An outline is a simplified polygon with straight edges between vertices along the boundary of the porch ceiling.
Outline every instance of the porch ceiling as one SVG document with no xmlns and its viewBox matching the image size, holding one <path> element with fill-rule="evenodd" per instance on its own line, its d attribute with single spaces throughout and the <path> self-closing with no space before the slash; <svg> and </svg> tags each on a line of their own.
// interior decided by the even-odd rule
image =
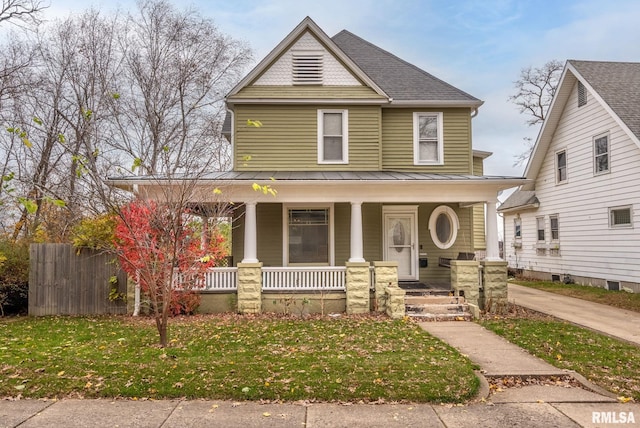
<svg viewBox="0 0 640 428">
<path fill-rule="evenodd" d="M 199 195 L 201 202 L 221 200 L 221 194 L 225 199 L 240 202 L 284 202 L 288 203 L 303 202 L 366 202 L 399 203 L 434 202 L 469 203 L 491 201 L 495 202 L 499 191 L 528 183 L 527 179 L 520 177 L 461 175 L 447 174 L 434 174 L 414 172 L 380 171 L 228 171 L 208 174 L 195 179 L 202 190 Z M 176 185 L 179 180 L 194 180 L 188 177 L 166 179 L 148 176 L 149 177 L 122 177 L 108 179 L 112 185 L 131 190 L 145 188 L 150 195 L 155 193 L 162 194 L 160 189 L 172 184 Z M 253 183 L 270 186 L 278 192 L 276 196 L 256 191 L 251 187 Z M 222 194 L 204 190 L 214 187 L 220 189 Z"/>
</svg>

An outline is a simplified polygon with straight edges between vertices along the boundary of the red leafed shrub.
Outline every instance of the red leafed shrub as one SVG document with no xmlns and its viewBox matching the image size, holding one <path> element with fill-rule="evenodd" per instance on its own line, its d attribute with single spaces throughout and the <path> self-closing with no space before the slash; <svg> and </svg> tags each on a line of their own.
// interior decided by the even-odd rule
<svg viewBox="0 0 640 428">
<path fill-rule="evenodd" d="M 168 205 L 163 205 L 150 201 L 136 201 L 122 207 L 115 231 L 115 246 L 122 267 L 132 278 L 136 278 L 142 289 L 149 297 L 160 335 L 161 345 L 166 345 L 166 316 L 195 312 L 199 304 L 197 289 L 201 284 L 206 270 L 214 266 L 226 256 L 223 244 L 223 237 L 218 234 L 202 239 L 204 228 L 187 212 Z"/>
</svg>

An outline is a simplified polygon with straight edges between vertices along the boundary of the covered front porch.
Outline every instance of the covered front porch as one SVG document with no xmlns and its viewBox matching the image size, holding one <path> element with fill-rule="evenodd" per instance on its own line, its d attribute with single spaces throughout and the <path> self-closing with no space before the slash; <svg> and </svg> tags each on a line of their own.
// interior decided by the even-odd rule
<svg viewBox="0 0 640 428">
<path fill-rule="evenodd" d="M 289 173 L 286 177 L 263 173 L 235 173 L 235 179 L 226 186 L 232 190 L 235 202 L 232 233 L 233 263 L 230 267 L 212 269 L 204 287 L 209 291 L 237 290 L 239 312 L 255 312 L 264 310 L 261 295 L 277 293 L 341 293 L 346 301 L 354 278 L 359 278 L 358 295 L 367 294 L 367 303 L 360 305 L 363 312 L 376 307 L 375 286 L 377 279 L 375 263 L 388 264 L 393 271 L 391 285 L 407 282 L 420 283 L 433 287 L 455 288 L 470 281 L 470 269 L 474 271 L 475 289 L 479 289 L 483 280 L 481 265 L 489 262 L 492 270 L 503 263 L 499 257 L 496 206 L 498 191 L 512 186 L 522 179 L 494 178 L 471 176 L 452 176 L 446 177 L 413 173 L 376 174 L 375 178 L 369 175 L 350 173 L 332 180 L 338 173 L 295 174 Z M 251 278 L 249 287 L 255 295 L 250 305 L 243 306 L 241 297 L 244 278 Z M 252 190 L 251 181 L 277 189 L 277 195 Z M 251 270 L 251 275 L 243 276 L 243 269 Z M 458 261 L 460 254 L 473 255 Z M 442 263 L 443 259 L 452 260 L 447 266 Z M 345 311 L 353 312 L 345 301 Z M 506 290 L 506 265 L 504 283 Z M 466 270 L 459 267 L 470 265 Z"/>
</svg>

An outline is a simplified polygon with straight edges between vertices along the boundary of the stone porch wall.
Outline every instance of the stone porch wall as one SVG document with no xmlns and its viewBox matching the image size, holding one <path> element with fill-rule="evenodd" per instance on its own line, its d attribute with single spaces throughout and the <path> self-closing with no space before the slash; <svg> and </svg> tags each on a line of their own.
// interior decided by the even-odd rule
<svg viewBox="0 0 640 428">
<path fill-rule="evenodd" d="M 346 310 L 347 314 L 359 314 L 368 313 L 370 309 L 370 295 L 369 291 L 370 285 L 370 265 L 366 262 L 346 262 L 346 281 L 345 285 L 346 291 Z"/>
<path fill-rule="evenodd" d="M 501 314 L 506 313 L 508 304 L 507 275 L 507 261 L 482 261 L 483 271 L 484 301 L 484 311 L 491 313 L 496 313 Z"/>
<path fill-rule="evenodd" d="M 451 260 L 451 288 L 455 291 L 456 295 L 463 294 L 466 301 L 471 304 L 476 306 L 480 306 L 479 273 L 479 261 Z"/>
<path fill-rule="evenodd" d="M 238 263 L 237 268 L 238 268 L 237 303 L 237 311 L 242 314 L 258 313 L 262 312 L 262 263 Z"/>
</svg>

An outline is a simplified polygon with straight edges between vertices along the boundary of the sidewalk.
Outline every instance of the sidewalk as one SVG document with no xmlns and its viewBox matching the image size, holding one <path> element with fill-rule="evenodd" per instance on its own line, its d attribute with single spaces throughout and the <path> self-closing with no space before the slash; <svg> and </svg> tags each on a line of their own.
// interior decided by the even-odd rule
<svg viewBox="0 0 640 428">
<path fill-rule="evenodd" d="M 635 344 L 640 345 L 640 313 L 616 308 L 575 298 L 560 295 L 514 284 L 508 284 L 508 302 L 556 317 L 570 322 Z"/>
<path fill-rule="evenodd" d="M 637 423 L 623 426 L 640 426 L 640 405 L 608 402 L 542 402 L 519 399 L 495 403 L 481 403 L 459 406 L 422 404 L 346 405 L 322 403 L 305 405 L 299 404 L 262 404 L 251 402 L 162 400 L 157 401 L 105 400 L 84 400 L 68 399 L 57 401 L 24 400 L 16 401 L 0 400 L 0 427 L 40 428 L 49 427 L 82 428 L 121 427 L 151 428 L 196 427 L 369 427 L 373 428 L 400 427 L 468 428 L 539 427 L 585 427 L 604 426 L 593 422 L 594 414 L 629 418 L 632 413 Z"/>
</svg>

